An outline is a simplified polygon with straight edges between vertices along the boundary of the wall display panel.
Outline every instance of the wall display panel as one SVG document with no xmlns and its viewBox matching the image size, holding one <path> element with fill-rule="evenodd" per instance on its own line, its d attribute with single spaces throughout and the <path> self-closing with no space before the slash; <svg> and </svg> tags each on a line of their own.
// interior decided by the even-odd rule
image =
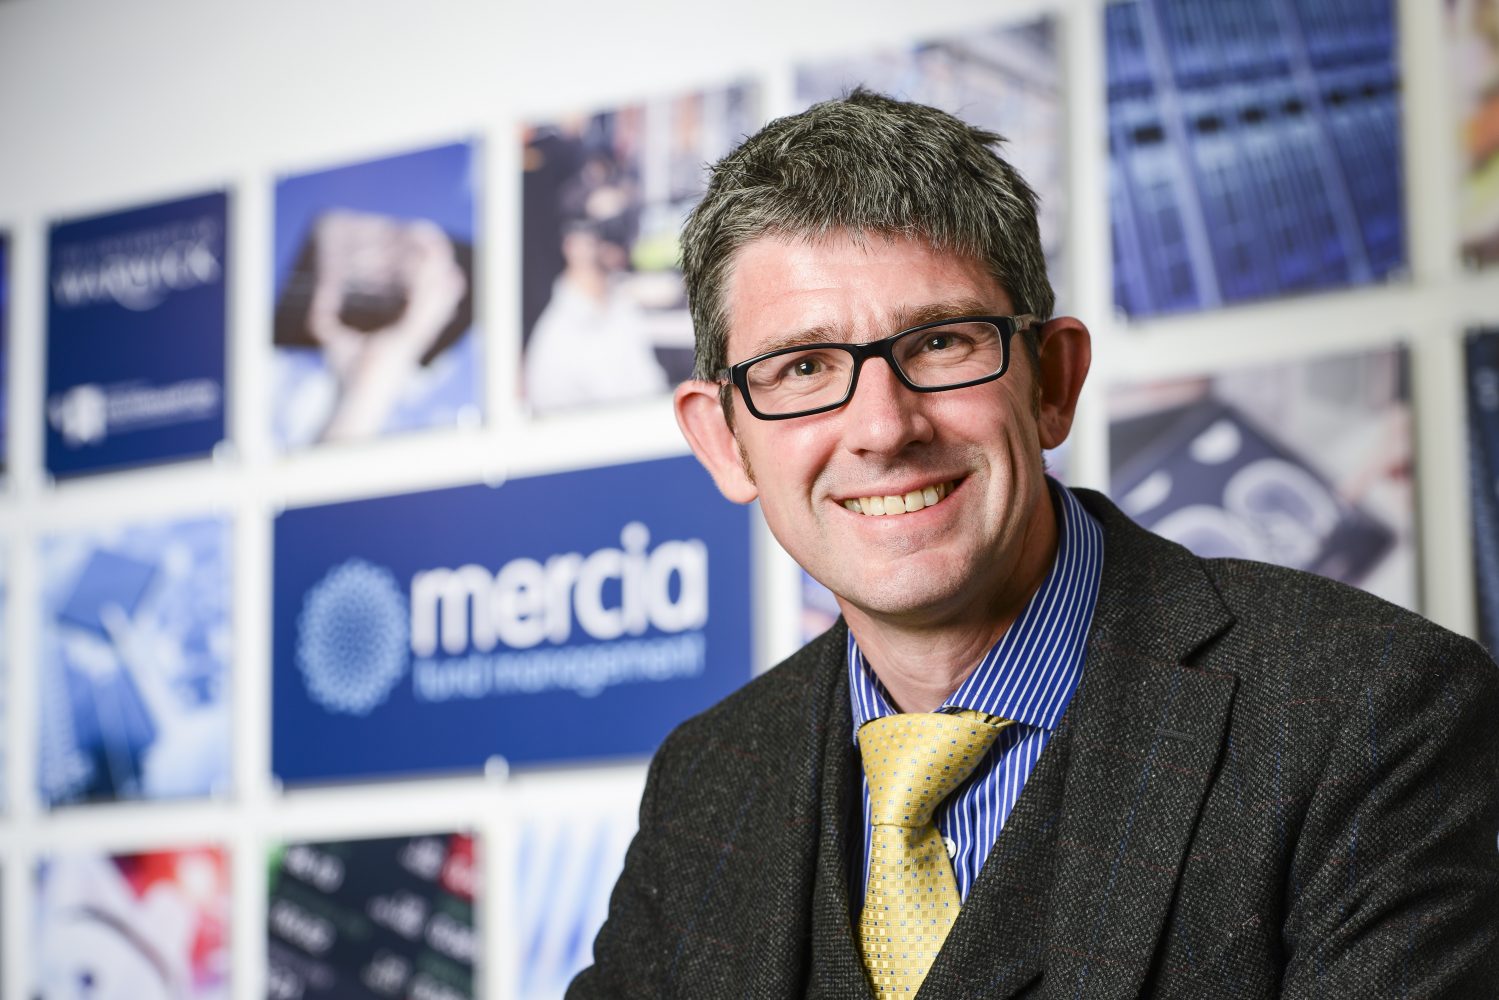
<svg viewBox="0 0 1499 1000">
<path fill-rule="evenodd" d="M 227 256 L 227 194 L 216 193 L 53 225 L 49 235 L 46 384 L 46 469 L 63 476 L 207 455 L 224 437 Z"/>
<path fill-rule="evenodd" d="M 796 71 L 796 99 L 801 106 L 839 97 L 857 86 L 940 108 L 973 125 L 1000 133 L 1007 141 L 1002 151 L 1041 198 L 1038 219 L 1050 277 L 1060 306 L 1069 301 L 1069 265 L 1063 245 L 1069 209 L 1065 183 L 1065 122 L 1055 24 L 1049 17 L 1022 24 L 984 27 L 955 37 L 937 39 L 801 66 Z"/>
<path fill-rule="evenodd" d="M 694 459 L 678 458 L 514 480 L 497 489 L 478 485 L 287 511 L 275 521 L 272 768 L 284 782 L 304 782 L 481 768 L 494 755 L 519 764 L 649 754 L 674 724 L 715 702 L 750 678 L 750 511 L 726 502 Z"/>
<path fill-rule="evenodd" d="M 36 868 L 35 923 L 31 996 L 37 1000 L 72 1000 L 89 997 L 141 1000 L 226 1000 L 230 997 L 228 932 L 229 878 L 226 852 L 209 847 L 115 856 L 85 853 L 45 857 Z"/>
<path fill-rule="evenodd" d="M 159 799 L 206 795 L 227 789 L 230 772 L 230 529 L 225 518 L 202 518 L 153 523 L 44 539 L 41 544 L 42 618 L 39 639 L 39 794 L 44 805 L 123 799 Z"/>
<path fill-rule="evenodd" d="M 1460 220 L 1463 256 L 1472 264 L 1483 265 L 1499 261 L 1499 0 L 1447 0 L 1445 5 L 1459 129 L 1458 148 L 1462 172 Z"/>
<path fill-rule="evenodd" d="M 428 835 L 282 845 L 272 853 L 267 918 L 267 1000 L 379 1000 L 383 998 L 423 998 L 427 1000 L 472 1000 L 479 946 L 475 930 L 475 899 L 480 884 L 472 837 L 458 832 Z"/>
<path fill-rule="evenodd" d="M 1111 212 L 1115 305 L 1134 317 L 1211 307 L 1289 293 L 1381 281 L 1406 266 L 1399 73 L 1394 0 L 1236 0 L 1208 5 L 1191 0 L 1131 0 L 1105 7 Z"/>
<path fill-rule="evenodd" d="M 274 254 L 274 394 L 271 417 L 274 441 L 285 450 L 327 441 L 358 439 L 478 421 L 482 388 L 479 336 L 474 326 L 476 151 L 471 143 L 459 143 L 278 180 L 276 187 Z"/>
<path fill-rule="evenodd" d="M 1122 509 L 1140 524 L 1203 555 L 1247 558 L 1304 569 L 1355 585 L 1408 608 L 1417 607 L 1411 410 L 1406 351 L 1401 347 L 1276 364 L 1195 378 L 1116 387 L 1109 393 L 1111 494 Z"/>
<path fill-rule="evenodd" d="M 610 895 L 623 866 L 625 854 L 638 825 L 634 804 L 607 810 L 577 803 L 562 811 L 529 815 L 521 827 L 516 858 L 514 916 L 519 953 L 516 1000 L 561 1000 L 572 978 L 593 960 L 592 944 L 606 917 Z"/>
<path fill-rule="evenodd" d="M 9 703 L 6 695 L 9 690 L 9 664 L 8 660 L 9 634 L 10 595 L 8 586 L 9 552 L 4 546 L 0 546 L 0 812 L 9 807 L 9 794 L 7 762 L 11 737 L 11 726 L 9 718 Z"/>
<path fill-rule="evenodd" d="M 1499 648 L 1499 328 L 1471 331 L 1466 342 L 1469 481 L 1473 538 L 1473 557 L 1479 638 L 1492 653 Z"/>
<path fill-rule="evenodd" d="M 740 83 L 532 125 L 524 131 L 522 308 L 524 396 L 532 412 L 542 414 L 660 395 L 691 373 L 693 337 L 678 261 L 680 227 L 705 190 L 705 165 L 721 158 L 762 122 L 758 87 Z"/>
<path fill-rule="evenodd" d="M 8 333 L 10 321 L 9 313 L 10 283 L 8 236 L 0 232 L 0 473 L 7 469 L 9 432 L 8 423 L 9 399 L 9 352 Z"/>
</svg>

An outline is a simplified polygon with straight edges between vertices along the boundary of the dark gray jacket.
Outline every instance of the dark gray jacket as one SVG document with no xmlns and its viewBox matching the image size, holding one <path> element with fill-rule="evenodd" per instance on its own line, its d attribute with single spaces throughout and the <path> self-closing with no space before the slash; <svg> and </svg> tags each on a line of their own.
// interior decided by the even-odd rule
<svg viewBox="0 0 1499 1000">
<path fill-rule="evenodd" d="M 1259 564 L 1202 559 L 1135 526 L 1098 494 L 1078 492 L 1107 535 L 1103 579 L 1080 688 L 1033 773 L 919 995 L 923 998 L 1480 998 L 1499 997 L 1499 674 L 1479 647 L 1403 610 L 1324 579 Z M 634 840 L 589 968 L 571 985 L 570 998 L 867 998 L 871 995 L 855 948 L 848 885 L 848 844 L 857 831 L 857 772 L 840 624 L 780 665 L 671 734 L 652 763 Z"/>
</svg>

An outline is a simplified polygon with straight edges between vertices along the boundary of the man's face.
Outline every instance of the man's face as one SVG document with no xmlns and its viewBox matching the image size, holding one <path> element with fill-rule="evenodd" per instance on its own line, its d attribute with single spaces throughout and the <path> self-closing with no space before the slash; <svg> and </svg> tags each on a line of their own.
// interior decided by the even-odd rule
<svg viewBox="0 0 1499 1000">
<path fill-rule="evenodd" d="M 718 476 L 733 499 L 758 498 L 775 537 L 798 562 L 839 597 L 869 614 L 920 624 L 934 624 L 1025 598 L 1032 566 L 1049 558 L 1053 517 L 1042 474 L 1041 449 L 1061 442 L 1053 421 L 1038 419 L 1036 374 L 1022 344 L 1012 343 L 1010 371 L 994 383 L 937 393 L 915 393 L 902 386 L 883 360 L 865 362 L 852 401 L 832 412 L 778 421 L 758 420 L 735 393 L 733 430 L 741 468 Z M 841 236 L 815 242 L 764 237 L 740 250 L 726 289 L 731 363 L 798 340 L 874 341 L 921 322 L 961 314 L 1012 314 L 1008 295 L 977 260 L 936 252 L 923 241 L 870 236 L 862 245 Z M 936 503 L 918 510 L 879 516 L 849 509 L 849 501 L 929 490 L 943 495 Z"/>
</svg>

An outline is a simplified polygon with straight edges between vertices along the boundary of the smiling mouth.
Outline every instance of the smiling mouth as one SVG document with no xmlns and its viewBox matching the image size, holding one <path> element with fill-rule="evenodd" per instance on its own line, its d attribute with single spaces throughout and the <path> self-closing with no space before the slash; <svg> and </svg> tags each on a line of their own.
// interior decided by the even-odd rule
<svg viewBox="0 0 1499 1000">
<path fill-rule="evenodd" d="M 872 496 L 842 501 L 843 506 L 850 511 L 867 516 L 889 516 L 918 511 L 941 502 L 954 490 L 957 481 L 948 481 L 908 492 L 902 495 Z"/>
</svg>

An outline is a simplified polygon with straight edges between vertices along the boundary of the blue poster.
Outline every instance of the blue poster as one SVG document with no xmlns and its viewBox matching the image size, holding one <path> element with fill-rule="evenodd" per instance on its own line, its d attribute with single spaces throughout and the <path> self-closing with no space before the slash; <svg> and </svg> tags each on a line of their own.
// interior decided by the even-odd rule
<svg viewBox="0 0 1499 1000">
<path fill-rule="evenodd" d="M 213 194 L 55 225 L 50 230 L 46 382 L 46 466 L 55 475 L 62 476 L 206 455 L 224 437 L 227 241 L 227 195 Z"/>
<path fill-rule="evenodd" d="M 0 234 L 0 473 L 7 467 L 8 449 L 8 343 L 9 303 L 9 274 L 8 243 L 4 234 Z"/>
<path fill-rule="evenodd" d="M 273 318 L 275 403 L 271 411 L 273 439 L 287 451 L 322 442 L 362 439 L 418 429 L 478 421 L 482 380 L 474 321 L 475 153 L 472 144 L 456 144 L 280 179 L 276 186 L 274 250 L 275 297 Z"/>
<path fill-rule="evenodd" d="M 39 639 L 39 794 L 44 806 L 124 799 L 157 799 L 202 796 L 227 789 L 230 775 L 229 659 L 232 646 L 230 623 L 230 523 L 221 517 L 132 525 L 112 531 L 45 538 L 40 547 L 43 614 Z"/>
<path fill-rule="evenodd" d="M 593 943 L 607 916 L 609 897 L 623 869 L 626 851 L 637 829 L 637 795 L 609 809 L 592 800 L 568 802 L 565 808 L 529 815 L 519 832 L 513 875 L 515 909 L 512 926 L 518 946 L 514 996 L 521 1000 L 562 1000 L 570 981 L 593 961 Z"/>
<path fill-rule="evenodd" d="M 677 458 L 516 480 L 496 489 L 479 485 L 292 510 L 277 517 L 274 533 L 272 768 L 285 783 L 480 769 L 494 755 L 516 764 L 648 755 L 675 724 L 712 704 L 750 679 L 750 512 L 725 501 L 694 459 Z"/>
<path fill-rule="evenodd" d="M 7 591 L 8 559 L 9 553 L 0 546 L 0 811 L 8 808 L 7 759 L 10 735 L 9 708 L 4 692 L 9 691 L 7 653 L 9 647 L 8 628 L 8 595 Z"/>
<path fill-rule="evenodd" d="M 1479 638 L 1492 654 L 1499 649 L 1499 329 L 1479 329 L 1470 332 L 1465 345 L 1468 383 L 1467 402 L 1469 481 L 1473 538 L 1473 565 Z"/>
<path fill-rule="evenodd" d="M 1109 145 L 1109 175 L 1115 306 L 1133 318 L 1209 308 L 1283 295 L 1381 282 L 1399 275 L 1407 265 L 1397 20 L 1394 0 L 1313 0 L 1215 5 L 1193 0 L 1130 0 L 1104 5 Z"/>
</svg>

